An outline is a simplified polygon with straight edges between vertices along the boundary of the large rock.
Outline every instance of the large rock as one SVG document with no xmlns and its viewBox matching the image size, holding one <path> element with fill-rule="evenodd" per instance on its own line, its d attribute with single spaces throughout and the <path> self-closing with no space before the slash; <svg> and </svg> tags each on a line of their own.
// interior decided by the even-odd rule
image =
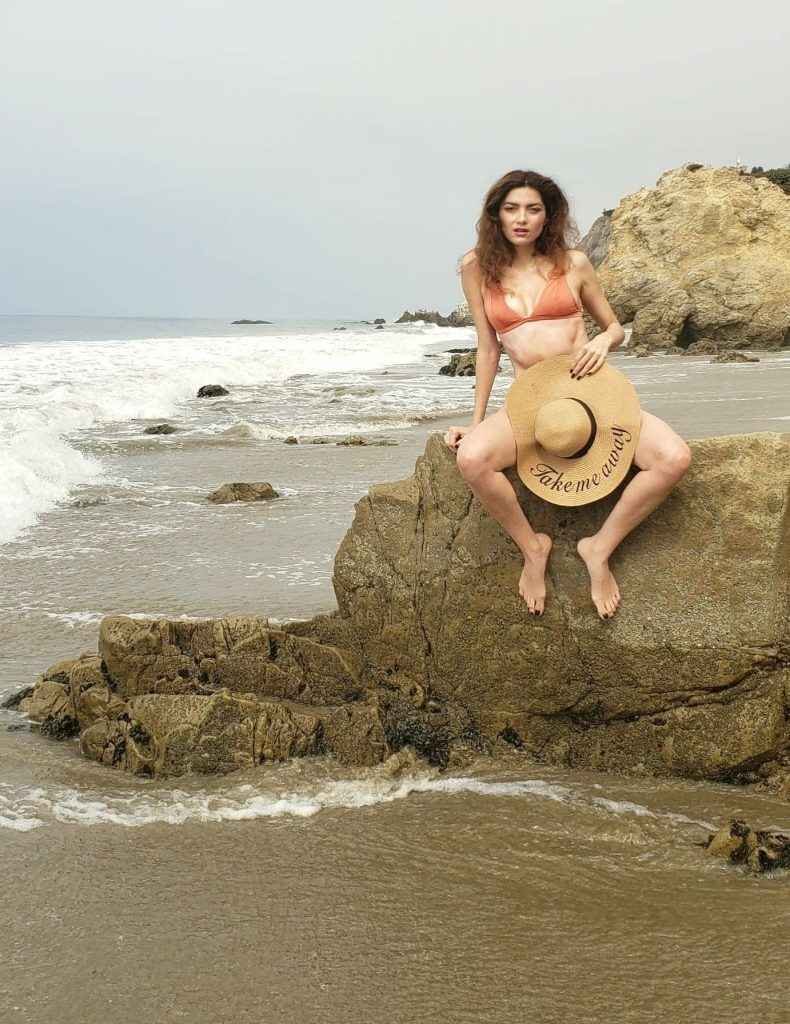
<svg viewBox="0 0 790 1024">
<path fill-rule="evenodd" d="M 597 259 L 606 252 L 597 269 L 601 284 L 621 322 L 633 321 L 633 344 L 642 343 L 661 350 L 677 344 L 685 348 L 702 335 L 714 340 L 721 349 L 745 347 L 772 349 L 790 345 L 790 202 L 781 188 L 762 177 L 755 177 L 736 168 L 689 165 L 663 173 L 653 188 L 645 188 L 621 200 L 608 225 L 597 222 L 585 243 Z"/>
<path fill-rule="evenodd" d="M 511 470 L 508 475 L 532 524 L 556 539 L 549 567 L 547 608 L 543 618 L 530 619 L 516 587 L 522 563 L 517 547 L 471 495 L 440 435 L 432 435 L 411 479 L 376 486 L 356 505 L 356 517 L 336 556 L 334 584 L 342 617 L 351 624 L 367 672 L 374 678 L 397 669 L 418 680 L 433 697 L 462 703 L 485 736 L 508 735 L 537 757 L 560 764 L 730 780 L 772 758 L 790 739 L 790 638 L 788 589 L 790 577 L 790 435 L 757 434 L 695 441 L 693 468 L 663 505 L 620 546 L 612 561 L 624 599 L 614 620 L 602 622 L 591 605 L 587 575 L 575 552 L 575 539 L 595 531 L 618 496 L 572 511 L 556 508 L 529 494 Z"/>
</svg>

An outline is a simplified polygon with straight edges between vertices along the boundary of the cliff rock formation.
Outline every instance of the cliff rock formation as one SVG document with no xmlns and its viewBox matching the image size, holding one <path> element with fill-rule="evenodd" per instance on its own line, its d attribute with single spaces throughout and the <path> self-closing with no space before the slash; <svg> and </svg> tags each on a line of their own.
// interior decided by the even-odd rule
<svg viewBox="0 0 790 1024">
<path fill-rule="evenodd" d="M 101 624 L 98 654 L 53 666 L 19 706 L 55 734 L 79 733 L 84 754 L 146 774 L 225 770 L 274 758 L 328 752 L 351 764 L 373 764 L 407 743 L 438 765 L 466 747 L 485 750 L 498 740 L 515 744 L 539 760 L 565 765 L 735 781 L 782 778 L 790 753 L 790 435 L 766 433 L 695 440 L 693 467 L 663 505 L 621 544 L 612 561 L 624 600 L 613 621 L 601 621 L 590 603 L 587 575 L 575 552 L 575 539 L 596 529 L 620 493 L 576 510 L 551 506 L 527 492 L 514 472 L 508 472 L 531 523 L 554 536 L 545 615 L 532 620 L 516 588 L 522 562 L 515 544 L 472 496 L 440 434 L 432 434 L 411 478 L 375 486 L 357 503 L 355 518 L 336 555 L 334 577 L 338 611 L 278 628 L 258 618 L 179 622 L 107 618 Z"/>
<path fill-rule="evenodd" d="M 662 174 L 653 188 L 644 188 L 622 199 L 617 208 L 599 217 L 581 244 L 597 268 L 604 291 L 622 323 L 633 321 L 632 344 L 646 344 L 652 349 L 685 348 L 701 339 L 711 339 L 721 349 L 744 347 L 772 349 L 790 345 L 790 201 L 779 186 L 735 168 L 689 164 Z"/>
</svg>

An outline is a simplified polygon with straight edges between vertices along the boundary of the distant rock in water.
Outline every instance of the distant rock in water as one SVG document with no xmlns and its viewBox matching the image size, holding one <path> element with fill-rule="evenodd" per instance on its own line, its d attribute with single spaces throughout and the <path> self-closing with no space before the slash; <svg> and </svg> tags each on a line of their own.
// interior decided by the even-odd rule
<svg viewBox="0 0 790 1024">
<path fill-rule="evenodd" d="M 210 397 L 217 397 L 230 394 L 230 392 L 220 385 L 213 384 L 215 385 L 205 385 L 200 387 L 197 393 L 197 398 Z"/>
<path fill-rule="evenodd" d="M 146 427 L 143 432 L 150 435 L 168 435 L 177 432 L 177 428 L 167 423 L 162 423 L 152 426 Z"/>
<path fill-rule="evenodd" d="M 394 323 L 405 323 L 424 322 L 433 324 L 444 327 L 452 325 L 449 317 L 446 317 L 436 311 L 418 310 L 413 313 L 405 310 Z"/>
<path fill-rule="evenodd" d="M 279 493 L 275 491 L 270 483 L 266 482 L 248 483 L 242 482 L 224 484 L 207 496 L 207 500 L 214 503 L 249 502 L 268 500 L 279 497 Z"/>
<path fill-rule="evenodd" d="M 382 324 L 378 324 L 375 328 L 377 330 L 383 330 L 384 328 Z"/>
<path fill-rule="evenodd" d="M 773 349 L 790 346 L 790 203 L 781 188 L 767 178 L 746 173 L 737 168 L 689 164 L 663 173 L 652 188 L 647 187 L 623 198 L 606 223 L 599 218 L 583 242 L 585 249 L 599 259 L 598 274 L 603 289 L 620 322 L 633 321 L 632 343 L 664 350 L 676 345 L 688 350 L 702 338 L 710 339 L 720 350 L 740 348 Z"/>
<path fill-rule="evenodd" d="M 263 320 L 259 320 L 241 319 L 242 320 L 233 321 L 231 325 L 271 325 L 272 322 L 267 321 Z"/>
<path fill-rule="evenodd" d="M 760 362 L 760 358 L 756 356 L 737 351 L 728 351 L 717 354 L 711 361 L 713 363 L 756 363 Z"/>
<path fill-rule="evenodd" d="M 373 322 L 374 324 L 378 325 L 382 325 L 386 323 L 386 320 L 383 318 L 375 318 Z"/>
<path fill-rule="evenodd" d="M 742 820 L 732 820 L 729 825 L 710 835 L 706 843 L 702 844 L 710 855 L 725 859 L 735 865 L 741 865 L 754 874 L 769 872 L 781 868 L 790 868 L 790 836 L 775 832 L 753 829 Z"/>
<path fill-rule="evenodd" d="M 96 507 L 109 503 L 109 498 L 105 495 L 96 495 L 86 497 L 76 498 L 70 503 L 70 507 L 78 509 L 83 509 Z"/>
<path fill-rule="evenodd" d="M 344 326 L 339 326 L 341 327 L 335 327 L 331 330 L 336 331 L 345 331 L 348 329 Z"/>
<path fill-rule="evenodd" d="M 430 311 L 421 309 L 414 312 L 404 311 L 395 323 L 402 323 L 422 322 L 431 323 L 443 327 L 469 327 L 473 322 L 466 303 L 462 303 L 446 317 L 436 311 Z"/>
<path fill-rule="evenodd" d="M 476 349 L 465 353 L 452 355 L 449 363 L 444 365 L 439 368 L 439 374 L 450 376 L 467 377 L 476 375 Z"/>
</svg>

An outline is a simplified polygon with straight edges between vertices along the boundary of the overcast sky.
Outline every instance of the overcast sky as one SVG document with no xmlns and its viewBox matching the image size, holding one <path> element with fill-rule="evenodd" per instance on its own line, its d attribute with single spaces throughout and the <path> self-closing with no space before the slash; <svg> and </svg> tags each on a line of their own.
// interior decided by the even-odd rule
<svg viewBox="0 0 790 1024">
<path fill-rule="evenodd" d="M 788 2 L 562 0 L 557 3 L 469 0 L 335 0 L 268 3 L 264 0 L 0 0 L 0 313 L 355 318 L 391 317 L 420 306 L 448 311 L 461 299 L 455 259 L 471 245 L 483 195 L 495 178 L 516 167 L 551 175 L 566 190 L 582 233 L 606 207 L 684 162 L 781 166 L 790 163 L 790 76 L 787 71 Z"/>
</svg>

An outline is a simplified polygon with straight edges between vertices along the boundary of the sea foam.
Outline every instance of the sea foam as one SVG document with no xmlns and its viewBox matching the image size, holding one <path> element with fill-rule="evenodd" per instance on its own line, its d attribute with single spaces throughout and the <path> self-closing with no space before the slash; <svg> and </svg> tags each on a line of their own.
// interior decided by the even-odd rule
<svg viewBox="0 0 790 1024">
<path fill-rule="evenodd" d="M 712 824 L 672 813 L 656 812 L 633 802 L 590 798 L 584 790 L 540 779 L 492 780 L 463 776 L 442 777 L 435 770 L 391 776 L 375 769 L 361 777 L 330 780 L 312 784 L 306 783 L 295 789 L 267 789 L 265 780 L 260 785 L 244 784 L 230 785 L 219 779 L 216 792 L 205 788 L 195 791 L 150 780 L 137 791 L 85 790 L 55 787 L 14 786 L 0 783 L 0 827 L 24 831 L 58 822 L 85 826 L 108 824 L 126 827 L 141 827 L 154 824 L 180 825 L 199 822 L 217 822 L 286 817 L 307 818 L 332 809 L 362 809 L 402 800 L 416 793 L 455 798 L 470 794 L 494 798 L 542 800 L 597 808 L 617 818 L 632 816 L 665 819 L 676 824 L 713 829 Z"/>
</svg>

